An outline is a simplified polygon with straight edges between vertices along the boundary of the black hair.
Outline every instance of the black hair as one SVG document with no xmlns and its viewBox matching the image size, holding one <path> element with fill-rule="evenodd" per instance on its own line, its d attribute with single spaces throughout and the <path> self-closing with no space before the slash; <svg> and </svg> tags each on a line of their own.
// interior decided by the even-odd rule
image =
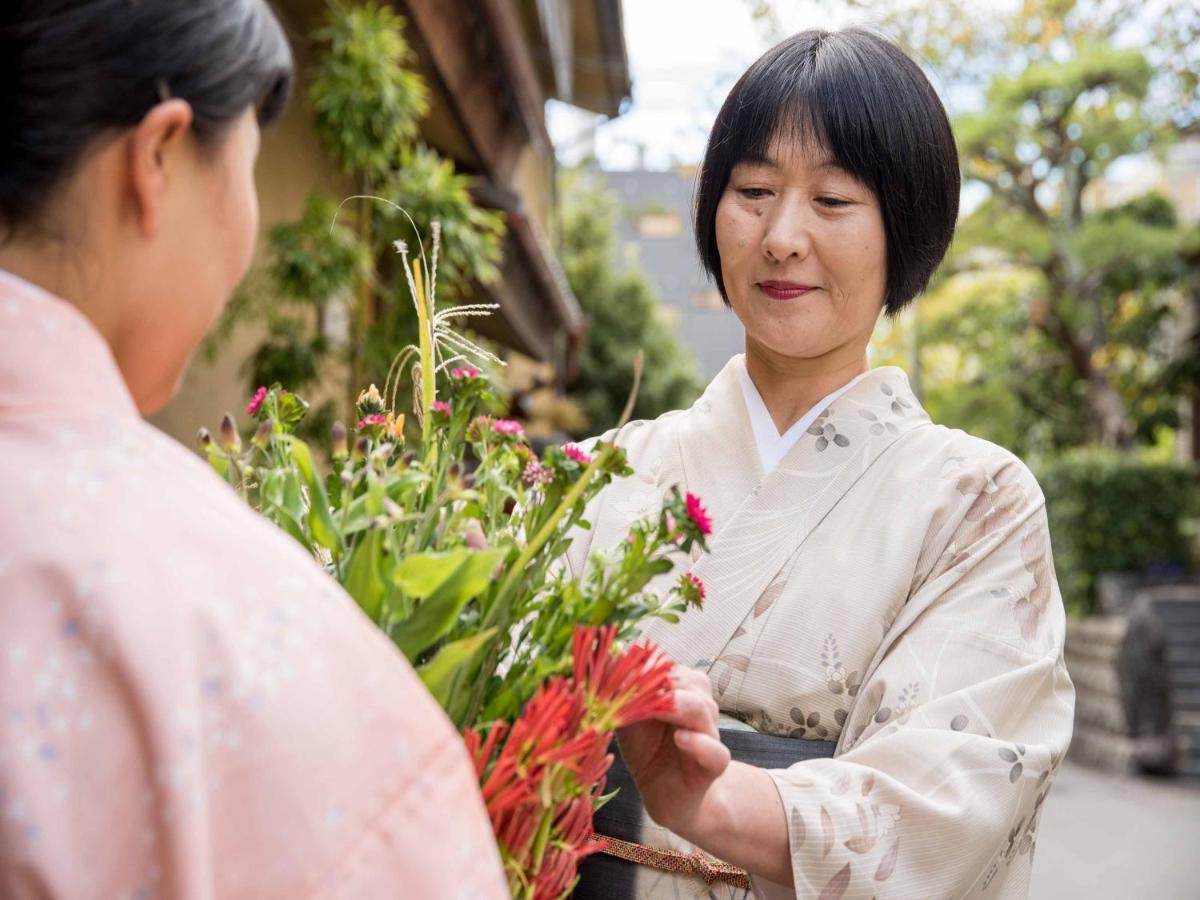
<svg viewBox="0 0 1200 900">
<path fill-rule="evenodd" d="M 291 52 L 280 23 L 262 0 L 5 0 L 0 3 L 0 241 L 37 218 L 53 191 L 70 173 L 88 148 L 104 134 L 135 126 L 153 106 L 169 97 L 187 100 L 193 111 L 192 131 L 203 148 L 216 147 L 240 115 L 253 105 L 263 125 L 281 113 L 290 91 L 293 69 Z"/>
<path fill-rule="evenodd" d="M 701 261 L 728 304 L 716 240 L 715 215 L 733 168 L 740 162 L 766 159 L 770 143 L 778 137 L 813 141 L 829 153 L 835 163 L 872 191 L 880 206 L 886 239 L 886 311 L 893 316 L 922 291 L 946 252 L 954 232 L 960 195 L 960 174 L 956 146 L 944 107 L 919 66 L 892 43 L 866 30 L 853 28 L 840 31 L 808 30 L 788 38 L 764 54 L 740 78 L 724 102 L 711 131 L 698 182 L 695 204 L 695 237 Z"/>
</svg>

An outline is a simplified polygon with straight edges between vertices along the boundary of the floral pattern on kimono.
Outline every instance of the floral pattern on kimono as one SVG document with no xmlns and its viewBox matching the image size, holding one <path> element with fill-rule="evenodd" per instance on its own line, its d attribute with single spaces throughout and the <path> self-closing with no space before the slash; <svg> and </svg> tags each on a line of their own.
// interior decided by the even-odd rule
<svg viewBox="0 0 1200 900">
<path fill-rule="evenodd" d="M 875 369 L 832 403 L 771 473 L 761 472 L 736 374 L 727 366 L 690 410 L 616 433 L 636 470 L 643 459 L 663 457 L 658 483 L 695 491 L 707 502 L 716 527 L 709 556 L 677 563 L 705 580 L 709 597 L 703 610 L 686 613 L 678 625 L 654 622 L 645 631 L 680 663 L 708 670 L 721 713 L 764 732 L 806 740 L 837 740 L 834 758 L 808 760 L 772 773 L 786 811 L 795 888 L 751 878 L 758 897 L 1022 897 L 1028 889 L 1038 816 L 1071 735 L 1074 693 L 1062 658 L 1065 615 L 1054 575 L 1042 493 L 1030 471 L 1007 450 L 929 421 L 899 368 Z M 590 549 L 610 547 L 630 523 L 616 508 L 628 486 L 619 481 L 606 489 L 588 515 L 596 530 L 573 545 L 568 560 L 578 570 Z M 740 896 L 740 889 L 647 871 L 637 880 L 639 897 Z M 646 839 L 677 849 L 692 849 L 675 835 L 649 826 Z M 677 572 L 661 576 L 665 589 Z"/>
</svg>

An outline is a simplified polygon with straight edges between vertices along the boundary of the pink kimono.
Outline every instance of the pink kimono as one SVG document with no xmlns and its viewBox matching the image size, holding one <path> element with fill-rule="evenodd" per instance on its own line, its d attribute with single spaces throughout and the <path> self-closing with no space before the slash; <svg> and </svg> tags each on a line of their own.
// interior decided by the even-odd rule
<svg viewBox="0 0 1200 900">
<path fill-rule="evenodd" d="M 399 654 L 297 543 L 249 509 L 198 457 L 141 420 L 105 342 L 74 307 L 9 274 L 0 271 L 0 897 L 88 898 L 502 897 L 507 891 L 474 775 L 459 737 Z"/>
</svg>

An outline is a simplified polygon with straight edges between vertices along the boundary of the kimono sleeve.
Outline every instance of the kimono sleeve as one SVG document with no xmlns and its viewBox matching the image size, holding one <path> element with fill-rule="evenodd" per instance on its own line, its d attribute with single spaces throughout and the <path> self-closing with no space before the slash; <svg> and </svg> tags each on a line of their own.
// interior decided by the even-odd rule
<svg viewBox="0 0 1200 900">
<path fill-rule="evenodd" d="M 1041 806 L 1072 735 L 1074 692 L 1063 662 L 1064 611 L 1053 571 L 1043 497 L 1030 471 L 1010 457 L 962 471 L 946 523 L 929 547 L 927 569 L 887 633 L 871 672 L 859 688 L 834 758 L 808 761 L 772 773 L 786 809 L 796 897 L 901 897 L 1026 896 Z"/>
</svg>

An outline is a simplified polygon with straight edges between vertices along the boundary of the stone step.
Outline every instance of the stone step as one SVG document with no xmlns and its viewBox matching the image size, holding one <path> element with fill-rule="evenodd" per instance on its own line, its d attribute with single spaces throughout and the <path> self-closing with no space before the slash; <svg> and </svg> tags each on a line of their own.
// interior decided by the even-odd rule
<svg viewBox="0 0 1200 900">
<path fill-rule="evenodd" d="M 1155 605 L 1155 615 L 1166 625 L 1182 628 L 1200 627 L 1200 604 L 1182 603 L 1161 603 Z"/>
<path fill-rule="evenodd" d="M 1174 717 L 1174 723 L 1177 730 L 1180 734 L 1195 732 L 1200 735 L 1200 712 L 1184 711 L 1177 711 Z"/>
<path fill-rule="evenodd" d="M 1196 665 L 1200 665 L 1200 643 L 1195 644 L 1173 643 L 1168 642 L 1165 647 L 1165 653 L 1168 661 L 1189 662 Z"/>
<path fill-rule="evenodd" d="M 1200 667 L 1186 666 L 1171 666 L 1167 673 L 1169 682 L 1174 689 L 1186 689 L 1200 687 Z"/>
</svg>

